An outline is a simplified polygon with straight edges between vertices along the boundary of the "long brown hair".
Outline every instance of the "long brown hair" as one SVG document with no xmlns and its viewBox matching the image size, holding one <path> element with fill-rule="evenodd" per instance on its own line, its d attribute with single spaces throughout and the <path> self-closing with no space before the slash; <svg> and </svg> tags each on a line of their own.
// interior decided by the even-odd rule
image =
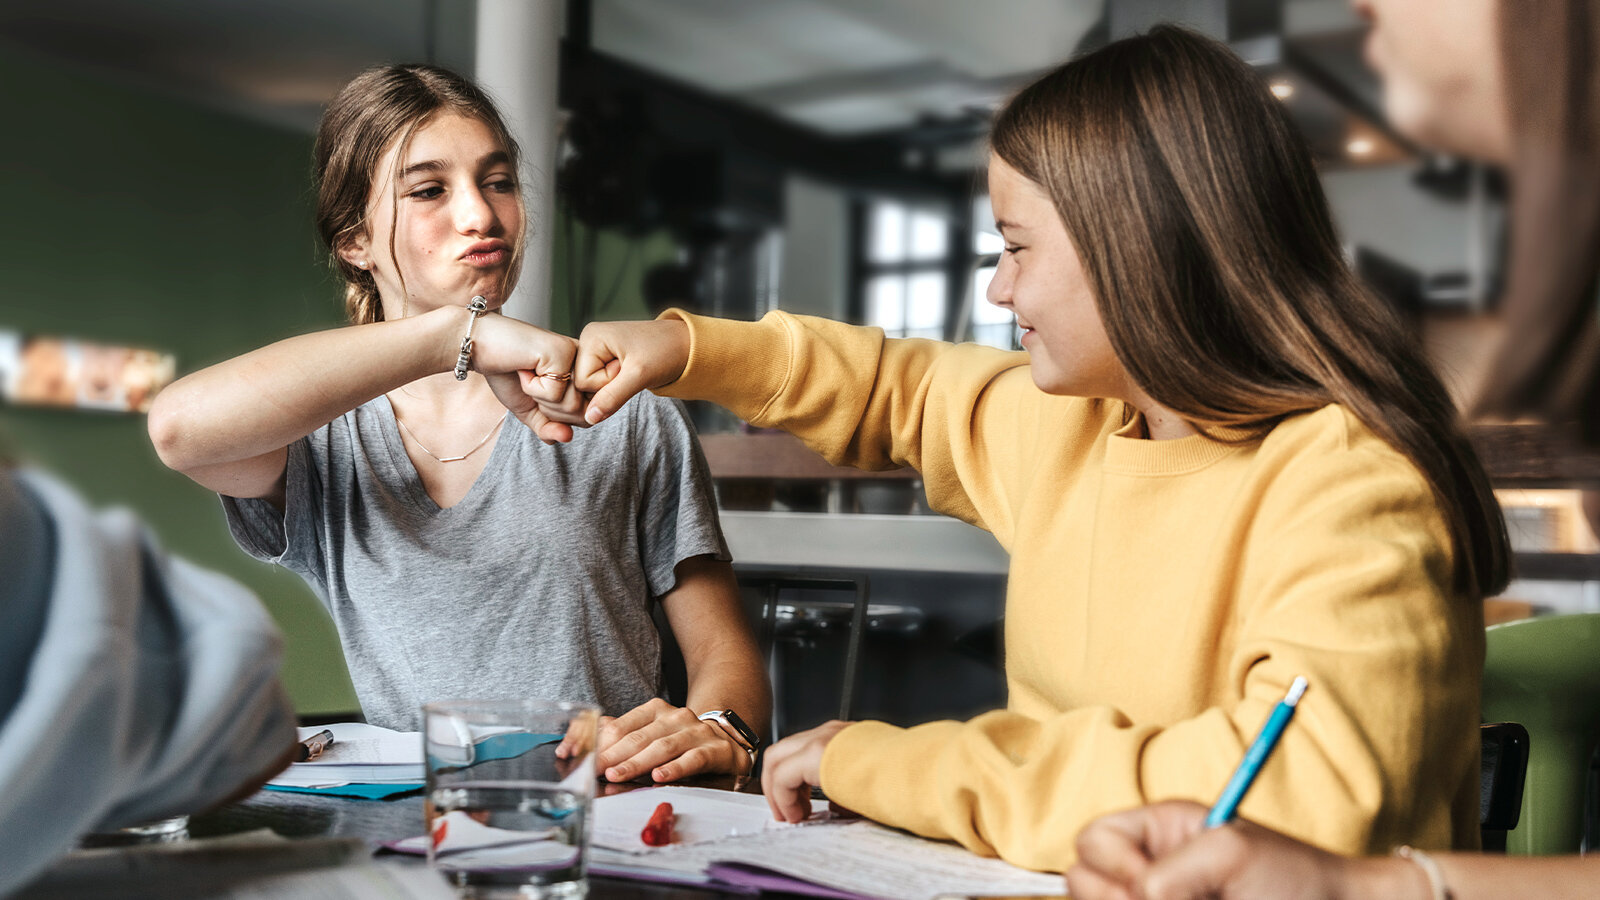
<svg viewBox="0 0 1600 900">
<path fill-rule="evenodd" d="M 1419 468 L 1446 514 L 1455 547 L 1455 589 L 1473 598 L 1497 593 L 1507 582 L 1509 548 L 1503 520 L 1485 473 L 1461 430 L 1453 402 L 1397 315 L 1362 286 L 1344 262 L 1316 171 L 1304 142 L 1260 77 L 1222 43 L 1181 28 L 1160 25 L 1146 34 L 1121 40 L 1063 65 L 1022 90 L 998 115 L 990 138 L 994 154 L 1048 192 L 1083 262 L 1112 346 L 1129 374 L 1150 397 L 1199 426 L 1244 426 L 1259 439 L 1288 415 L 1339 403 Z"/>
<path fill-rule="evenodd" d="M 438 66 L 411 64 L 369 68 L 345 85 L 323 113 L 314 145 L 314 172 L 317 190 L 316 222 L 320 235 L 330 251 L 332 265 L 344 282 L 347 318 L 356 325 L 382 321 L 384 317 L 374 276 L 340 257 L 339 251 L 349 240 L 368 232 L 367 210 L 383 153 L 398 142 L 397 166 L 416 131 L 443 111 L 482 121 L 508 153 L 512 168 L 520 173 L 520 151 L 497 108 L 485 92 L 465 77 Z M 518 245 L 506 273 L 505 289 L 514 284 L 520 269 L 521 249 Z M 391 228 L 390 253 L 394 253 L 394 232 Z M 526 220 L 519 193 L 519 214 Z"/>
<path fill-rule="evenodd" d="M 1597 282 L 1600 278 L 1600 62 L 1600 0 L 1546 0 L 1533 16 L 1502 0 L 1498 14 L 1501 60 L 1511 129 L 1509 258 L 1504 298 L 1505 336 L 1473 411 L 1512 418 L 1531 413 L 1564 425 L 1575 426 L 1590 444 L 1600 443 L 1600 324 L 1596 320 Z"/>
</svg>

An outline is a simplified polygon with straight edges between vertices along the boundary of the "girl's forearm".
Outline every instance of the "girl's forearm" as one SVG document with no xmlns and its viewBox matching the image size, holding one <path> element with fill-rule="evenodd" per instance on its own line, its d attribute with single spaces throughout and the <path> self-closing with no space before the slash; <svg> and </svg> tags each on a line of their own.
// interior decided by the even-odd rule
<svg viewBox="0 0 1600 900">
<path fill-rule="evenodd" d="M 421 377 L 452 368 L 467 316 L 459 309 L 443 309 L 397 321 L 341 328 L 290 338 L 188 375 L 161 392 L 151 409 L 149 429 L 158 454 L 169 467 L 186 472 L 249 459 L 284 447 L 379 394 Z"/>
<path fill-rule="evenodd" d="M 758 734 L 770 739 L 767 733 L 771 713 L 772 699 L 765 672 L 756 656 L 754 666 L 744 653 L 736 651 L 727 658 L 707 660 L 690 677 L 685 705 L 698 713 L 731 708 Z"/>
<path fill-rule="evenodd" d="M 1431 855 L 1453 900 L 1482 900 L 1527 896 L 1562 900 L 1593 897 L 1600 882 L 1600 857 L 1512 857 L 1496 854 L 1438 854 Z M 1365 900 L 1377 897 L 1426 900 L 1433 895 L 1426 876 L 1415 863 L 1395 857 L 1352 861 L 1341 897 L 1345 900 Z"/>
<path fill-rule="evenodd" d="M 686 705 L 699 714 L 716 709 L 734 709 L 756 732 L 765 735 L 771 712 L 772 696 L 763 660 L 743 613 L 737 581 L 730 564 L 705 555 L 681 562 L 676 569 L 677 585 L 660 599 L 685 660 L 688 679 Z"/>
</svg>

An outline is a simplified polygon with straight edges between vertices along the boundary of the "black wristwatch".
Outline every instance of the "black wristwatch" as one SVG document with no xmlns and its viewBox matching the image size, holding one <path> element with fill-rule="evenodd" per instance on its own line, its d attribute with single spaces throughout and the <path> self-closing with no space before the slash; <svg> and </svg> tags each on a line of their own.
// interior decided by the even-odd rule
<svg viewBox="0 0 1600 900">
<path fill-rule="evenodd" d="M 698 715 L 698 720 L 714 722 L 748 753 L 753 771 L 760 746 L 760 738 L 752 728 L 732 709 L 711 710 Z"/>
</svg>

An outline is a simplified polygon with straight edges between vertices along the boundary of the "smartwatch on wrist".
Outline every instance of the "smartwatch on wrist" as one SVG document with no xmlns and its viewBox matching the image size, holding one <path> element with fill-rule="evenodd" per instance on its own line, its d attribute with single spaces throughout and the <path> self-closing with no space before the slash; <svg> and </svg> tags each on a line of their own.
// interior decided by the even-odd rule
<svg viewBox="0 0 1600 900">
<path fill-rule="evenodd" d="M 753 771 L 760 746 L 760 738 L 737 713 L 731 709 L 709 711 L 698 715 L 698 720 L 714 722 L 748 754 Z"/>
</svg>

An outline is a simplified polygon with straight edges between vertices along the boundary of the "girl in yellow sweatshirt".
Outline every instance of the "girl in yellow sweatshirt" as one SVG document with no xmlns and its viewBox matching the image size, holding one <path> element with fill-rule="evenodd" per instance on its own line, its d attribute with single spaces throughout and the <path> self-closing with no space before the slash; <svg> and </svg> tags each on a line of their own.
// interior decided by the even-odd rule
<svg viewBox="0 0 1600 900">
<path fill-rule="evenodd" d="M 1026 354 L 918 340 L 886 340 L 879 330 L 775 313 L 754 324 L 668 313 L 658 322 L 594 324 L 583 332 L 575 375 L 597 423 L 640 389 L 719 402 L 756 425 L 789 429 L 836 464 L 919 469 L 934 508 L 992 531 L 1012 555 L 1006 612 L 1007 708 L 970 720 L 900 728 L 877 722 L 829 723 L 770 747 L 762 781 L 776 815 L 796 819 L 810 785 L 820 784 L 832 800 L 884 822 L 1047 871 L 1070 865 L 1076 831 L 1097 814 L 1167 797 L 1211 801 L 1295 675 L 1313 685 L 1274 757 L 1243 804 L 1242 815 L 1339 852 L 1472 846 L 1477 840 L 1478 703 L 1483 644 L 1480 598 L 1504 587 L 1508 552 L 1502 519 L 1445 391 L 1396 317 L 1345 267 L 1309 152 L 1258 76 L 1219 42 L 1163 26 L 1066 64 L 1019 93 L 996 118 L 987 178 L 1006 249 L 987 296 L 1016 314 Z"/>
</svg>

